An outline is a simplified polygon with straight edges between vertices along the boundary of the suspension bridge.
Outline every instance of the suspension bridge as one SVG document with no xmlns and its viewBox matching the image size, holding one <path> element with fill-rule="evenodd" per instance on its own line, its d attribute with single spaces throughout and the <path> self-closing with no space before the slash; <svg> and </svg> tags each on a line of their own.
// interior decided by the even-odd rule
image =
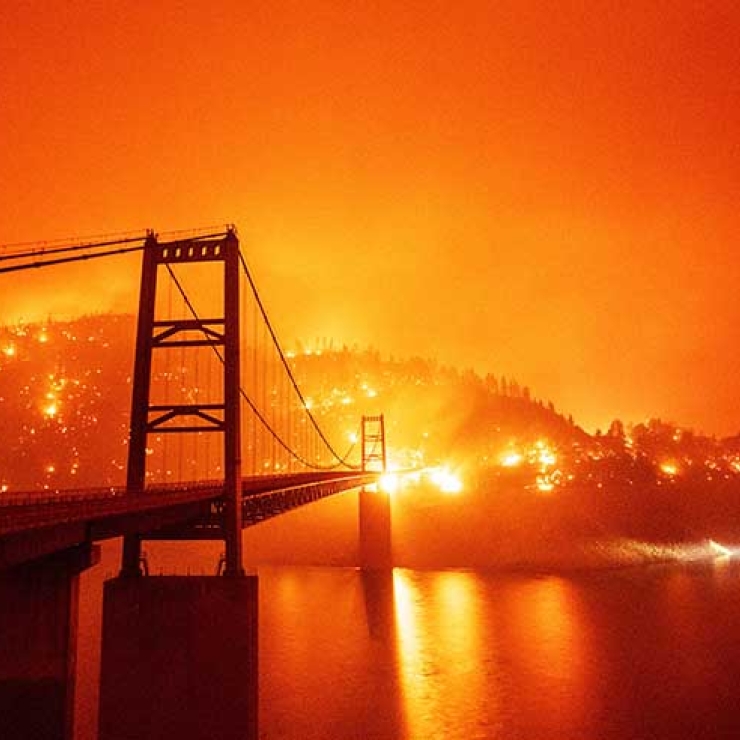
<svg viewBox="0 0 740 740">
<path fill-rule="evenodd" d="M 120 576 L 106 583 L 99 737 L 257 738 L 257 578 L 244 572 L 241 529 L 316 500 L 359 487 L 359 533 L 361 564 L 369 569 L 390 567 L 390 511 L 387 497 L 370 490 L 387 466 L 383 415 L 361 416 L 351 443 L 343 449 L 312 410 L 295 377 L 261 297 L 233 226 L 220 230 L 161 236 L 151 232 L 67 244 L 25 245 L 0 253 L 0 280 L 4 274 L 141 252 L 141 273 L 125 484 L 114 487 L 0 493 L 0 737 L 71 738 L 77 575 L 95 563 L 95 542 L 119 536 L 123 542 Z M 141 543 L 162 540 L 222 540 L 224 553 L 217 578 L 149 577 Z M 162 673 L 162 665 L 181 653 L 186 641 L 189 658 L 178 671 Z M 162 635 L 155 647 L 146 637 Z"/>
</svg>

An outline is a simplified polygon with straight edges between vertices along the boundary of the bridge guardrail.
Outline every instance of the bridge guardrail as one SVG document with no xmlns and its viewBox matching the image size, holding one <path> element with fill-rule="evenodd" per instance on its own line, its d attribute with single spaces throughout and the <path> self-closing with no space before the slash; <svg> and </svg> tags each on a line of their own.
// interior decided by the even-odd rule
<svg viewBox="0 0 740 740">
<path fill-rule="evenodd" d="M 223 495 L 224 482 L 219 480 L 162 484 L 131 494 L 123 487 L 81 489 L 51 494 L 47 492 L 26 492 L 0 497 L 0 536 L 24 530 L 158 509 L 185 504 L 218 499 Z M 244 501 L 283 495 L 314 485 L 355 481 L 358 486 L 368 483 L 376 474 L 312 473 L 283 474 L 247 477 L 242 480 L 242 496 Z"/>
</svg>

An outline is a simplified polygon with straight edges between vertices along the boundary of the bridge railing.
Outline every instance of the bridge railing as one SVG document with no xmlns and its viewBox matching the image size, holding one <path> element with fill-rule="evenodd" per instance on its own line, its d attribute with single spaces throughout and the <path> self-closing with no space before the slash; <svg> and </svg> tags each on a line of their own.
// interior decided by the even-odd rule
<svg viewBox="0 0 740 740">
<path fill-rule="evenodd" d="M 223 494 L 224 481 L 213 480 L 155 486 L 136 493 L 127 493 L 125 486 L 67 491 L 51 494 L 47 491 L 37 492 L 21 492 L 0 497 L 0 535 L 25 530 L 73 522 L 90 521 L 97 519 L 220 499 Z M 336 486 L 332 490 L 348 489 L 353 482 L 358 486 L 371 482 L 375 475 L 347 471 L 329 473 L 303 473 L 246 477 L 242 481 L 242 497 L 244 501 L 281 495 L 294 496 L 299 490 L 317 486 Z"/>
</svg>

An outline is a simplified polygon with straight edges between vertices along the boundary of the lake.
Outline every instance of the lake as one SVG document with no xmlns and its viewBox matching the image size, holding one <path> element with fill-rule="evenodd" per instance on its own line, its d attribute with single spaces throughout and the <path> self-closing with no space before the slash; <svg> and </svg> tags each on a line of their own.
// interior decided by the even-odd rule
<svg viewBox="0 0 740 740">
<path fill-rule="evenodd" d="M 554 573 L 479 569 L 400 569 L 371 575 L 351 567 L 259 566 L 260 581 L 260 736 L 266 740 L 391 740 L 556 739 L 716 739 L 740 737 L 740 564 L 728 556 L 708 557 L 704 546 L 675 551 L 672 562 Z M 115 543 L 106 543 L 101 564 L 83 578 L 77 703 L 79 740 L 94 739 L 99 651 L 99 590 L 103 577 L 115 569 Z"/>
</svg>

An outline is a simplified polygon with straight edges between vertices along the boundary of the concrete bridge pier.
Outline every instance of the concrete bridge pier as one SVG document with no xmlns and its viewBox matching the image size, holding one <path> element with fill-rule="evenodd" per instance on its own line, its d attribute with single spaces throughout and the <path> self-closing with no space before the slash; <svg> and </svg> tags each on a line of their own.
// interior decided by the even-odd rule
<svg viewBox="0 0 740 740">
<path fill-rule="evenodd" d="M 359 537 L 360 567 L 365 570 L 385 570 L 393 568 L 391 524 L 391 508 L 389 495 L 377 486 L 378 490 L 361 489 L 359 496 Z"/>
<path fill-rule="evenodd" d="M 124 577 L 108 580 L 104 588 L 103 632 L 100 701 L 99 740 L 215 740 L 258 740 L 258 580 L 256 576 L 152 576 Z"/>
<path fill-rule="evenodd" d="M 79 594 L 79 574 L 97 562 L 99 550 L 90 544 L 61 551 L 0 572 L 0 737 L 4 740 L 72 740 L 74 735 L 74 700 Z"/>
</svg>

